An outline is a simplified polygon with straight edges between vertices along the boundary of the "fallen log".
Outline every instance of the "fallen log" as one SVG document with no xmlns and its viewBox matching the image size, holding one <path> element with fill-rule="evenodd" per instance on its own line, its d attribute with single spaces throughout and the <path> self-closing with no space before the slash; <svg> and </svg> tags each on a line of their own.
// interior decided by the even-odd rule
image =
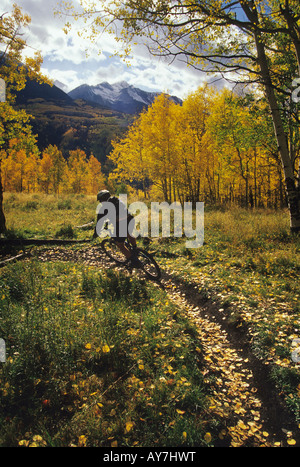
<svg viewBox="0 0 300 467">
<path fill-rule="evenodd" d="M 95 225 L 95 223 L 96 222 L 92 221 L 88 223 L 83 225 L 77 226 L 74 228 L 81 229 L 89 229 L 87 228 L 91 227 Z"/>
<path fill-rule="evenodd" d="M 7 264 L 11 263 L 20 259 L 22 259 L 27 255 L 24 253 L 20 253 L 22 254 L 19 254 L 13 257 L 9 258 L 6 259 L 0 262 L 0 267 L 6 266 Z"/>
<path fill-rule="evenodd" d="M 61 245 L 72 244 L 87 243 L 91 242 L 91 239 L 84 240 L 64 239 L 19 239 L 13 238 L 15 239 L 0 238 L 0 246 L 3 245 L 19 246 L 26 245 Z"/>
<path fill-rule="evenodd" d="M 89 243 L 92 241 L 90 240 L 59 239 L 21 239 L 13 238 L 15 239 L 0 238 L 0 246 L 18 246 L 22 248 L 27 245 L 31 246 L 54 245 L 68 245 L 84 243 Z M 10 263 L 22 259 L 28 255 L 28 252 L 24 252 L 12 257 L 8 258 L 4 260 L 0 261 L 0 268 L 5 266 Z"/>
</svg>

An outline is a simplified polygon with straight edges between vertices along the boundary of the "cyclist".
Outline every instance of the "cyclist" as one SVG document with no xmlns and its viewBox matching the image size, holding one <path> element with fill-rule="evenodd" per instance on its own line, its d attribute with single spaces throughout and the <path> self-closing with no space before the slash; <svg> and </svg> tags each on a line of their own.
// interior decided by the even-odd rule
<svg viewBox="0 0 300 467">
<path fill-rule="evenodd" d="M 134 227 L 134 218 L 128 211 L 125 205 L 116 196 L 112 196 L 108 190 L 101 190 L 97 195 L 97 201 L 103 205 L 104 209 L 97 214 L 97 224 L 94 230 L 93 239 L 98 236 L 97 230 L 100 232 L 105 219 L 107 221 L 111 221 L 114 225 L 114 237 L 117 245 L 120 250 L 130 261 L 132 266 L 139 267 L 140 263 L 135 254 L 136 244 L 136 238 L 131 234 Z M 134 249 L 131 251 L 125 246 L 125 241 L 127 237 Z M 120 227 L 122 225 L 122 231 L 127 231 L 127 236 L 121 236 Z M 113 211 L 115 215 L 110 220 L 109 216 Z M 107 203 L 111 203 L 111 206 L 108 205 Z M 98 224 L 101 219 L 102 223 Z M 130 231 L 128 230 L 130 225 Z M 108 208 L 111 207 L 112 210 Z"/>
</svg>

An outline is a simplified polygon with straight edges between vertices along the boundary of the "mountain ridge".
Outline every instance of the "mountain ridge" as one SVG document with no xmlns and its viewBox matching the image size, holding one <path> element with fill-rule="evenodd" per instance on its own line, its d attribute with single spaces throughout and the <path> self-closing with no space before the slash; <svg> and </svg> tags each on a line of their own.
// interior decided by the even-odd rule
<svg viewBox="0 0 300 467">
<path fill-rule="evenodd" d="M 35 99 L 42 99 L 46 101 L 56 102 L 57 104 L 64 105 L 73 105 L 73 100 L 68 94 L 58 87 L 53 84 L 52 86 L 47 83 L 39 83 L 32 79 L 28 79 L 24 88 L 20 91 L 16 93 L 16 103 L 19 105 L 26 105 L 30 100 Z"/>
<path fill-rule="evenodd" d="M 125 81 L 122 81 L 112 84 L 106 81 L 103 82 L 95 85 L 82 84 L 71 91 L 67 94 L 73 99 L 82 99 L 88 102 L 92 102 L 115 111 L 132 114 L 138 113 L 150 105 L 152 105 L 156 97 L 163 93 L 157 92 L 145 91 L 139 88 L 129 84 Z M 169 96 L 176 103 L 181 104 L 182 102 L 177 96 Z"/>
<path fill-rule="evenodd" d="M 67 158 L 70 150 L 81 149 L 88 155 L 92 154 L 101 162 L 103 173 L 108 174 L 112 169 L 110 161 L 107 157 L 112 149 L 111 141 L 122 136 L 133 122 L 136 115 L 146 107 L 152 104 L 156 96 L 163 93 L 155 92 L 151 93 L 135 88 L 124 81 L 113 85 L 105 81 L 100 89 L 98 85 L 98 95 L 105 100 L 105 106 L 91 100 L 95 93 L 85 97 L 90 99 L 74 99 L 64 91 L 65 87 L 64 83 L 56 82 L 51 86 L 47 83 L 42 84 L 28 80 L 25 88 L 18 92 L 14 106 L 25 110 L 34 118 L 29 118 L 33 133 L 37 136 L 38 147 L 41 152 L 50 145 L 56 145 L 62 152 L 64 157 Z M 88 85 L 82 85 L 81 89 L 91 92 Z M 121 106 L 118 101 L 121 93 Z"/>
</svg>

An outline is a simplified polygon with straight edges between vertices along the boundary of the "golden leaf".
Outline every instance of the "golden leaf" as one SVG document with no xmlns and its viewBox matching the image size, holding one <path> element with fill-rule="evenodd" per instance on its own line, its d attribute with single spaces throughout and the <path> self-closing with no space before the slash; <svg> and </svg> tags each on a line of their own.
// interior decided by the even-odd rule
<svg viewBox="0 0 300 467">
<path fill-rule="evenodd" d="M 210 443 L 212 438 L 210 433 L 208 432 L 207 432 L 204 437 L 205 442 L 209 443 L 209 441 Z"/>
<path fill-rule="evenodd" d="M 293 439 L 288 439 L 287 443 L 290 445 L 295 445 L 296 443 L 297 442 Z"/>
<path fill-rule="evenodd" d="M 109 353 L 110 352 L 110 348 L 107 344 L 103 346 L 102 349 L 103 353 Z"/>
<path fill-rule="evenodd" d="M 125 432 L 125 433 L 129 433 L 133 427 L 134 425 L 134 423 L 130 421 L 126 423 Z"/>
</svg>

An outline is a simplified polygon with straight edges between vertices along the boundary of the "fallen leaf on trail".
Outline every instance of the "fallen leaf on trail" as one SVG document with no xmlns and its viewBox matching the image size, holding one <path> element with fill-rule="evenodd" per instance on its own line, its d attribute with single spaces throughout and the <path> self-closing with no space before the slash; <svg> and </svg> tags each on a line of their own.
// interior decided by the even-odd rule
<svg viewBox="0 0 300 467">
<path fill-rule="evenodd" d="M 126 425 L 125 429 L 125 433 L 129 433 L 133 427 L 134 426 L 133 422 L 127 422 Z"/>
<path fill-rule="evenodd" d="M 207 442 L 207 443 L 211 442 L 212 438 L 210 433 L 208 432 L 207 432 L 204 437 L 205 442 Z"/>
</svg>

